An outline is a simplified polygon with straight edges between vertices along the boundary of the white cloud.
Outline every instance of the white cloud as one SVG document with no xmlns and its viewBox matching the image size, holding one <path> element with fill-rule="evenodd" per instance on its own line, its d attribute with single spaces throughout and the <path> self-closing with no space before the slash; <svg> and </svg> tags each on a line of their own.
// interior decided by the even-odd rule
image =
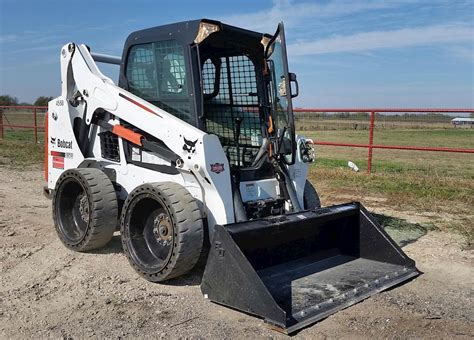
<svg viewBox="0 0 474 340">
<path fill-rule="evenodd" d="M 61 45 L 53 45 L 50 44 L 46 45 L 34 46 L 23 48 L 17 49 L 13 49 L 8 52 L 11 54 L 21 54 L 30 52 L 47 51 L 57 51 L 58 56 L 59 56 L 60 50 Z"/>
<path fill-rule="evenodd" d="M 0 43 L 8 43 L 17 41 L 20 38 L 17 35 L 13 34 L 7 34 L 5 35 L 1 35 L 0 38 Z"/>
<path fill-rule="evenodd" d="M 474 44 L 474 30 L 472 26 L 462 25 L 437 25 L 421 27 L 407 28 L 397 29 L 399 30 L 363 32 L 351 35 L 340 36 L 340 35 L 313 41 L 301 42 L 290 44 L 288 49 L 292 55 L 311 55 L 327 53 L 372 51 L 381 49 L 400 48 L 415 46 L 467 42 Z"/>
<path fill-rule="evenodd" d="M 274 0 L 273 5 L 270 9 L 246 14 L 238 14 L 221 18 L 223 22 L 238 26 L 263 32 L 270 32 L 275 29 L 275 24 L 283 20 L 286 26 L 301 26 L 303 20 L 326 18 L 341 16 L 369 10 L 382 9 L 398 6 L 400 4 L 395 2 L 377 1 L 368 0 L 364 1 L 332 1 L 325 4 L 321 4 L 308 2 L 304 3 L 294 3 L 290 0 Z"/>
<path fill-rule="evenodd" d="M 445 51 L 450 55 L 454 56 L 460 60 L 474 62 L 474 44 L 470 44 L 472 45 L 470 47 L 464 46 L 451 46 Z"/>
</svg>

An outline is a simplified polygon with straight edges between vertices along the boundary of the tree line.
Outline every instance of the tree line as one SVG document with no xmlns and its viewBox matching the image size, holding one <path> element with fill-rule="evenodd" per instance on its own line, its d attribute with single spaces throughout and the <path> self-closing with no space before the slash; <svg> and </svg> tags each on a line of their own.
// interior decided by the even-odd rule
<svg viewBox="0 0 474 340">
<path fill-rule="evenodd" d="M 9 95 L 0 95 L 0 106 L 28 106 L 32 105 L 36 106 L 47 106 L 49 101 L 53 99 L 53 97 L 41 96 L 36 99 L 33 104 L 32 103 L 24 102 L 19 102 L 17 98 Z"/>
</svg>

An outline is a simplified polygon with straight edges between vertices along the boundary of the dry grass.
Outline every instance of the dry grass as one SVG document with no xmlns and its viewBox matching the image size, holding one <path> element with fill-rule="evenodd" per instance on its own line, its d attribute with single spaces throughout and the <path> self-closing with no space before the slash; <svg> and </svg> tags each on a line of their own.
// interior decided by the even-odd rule
<svg viewBox="0 0 474 340">
<path fill-rule="evenodd" d="M 379 173 L 368 175 L 364 173 L 356 173 L 348 169 L 329 166 L 317 163 L 311 167 L 309 176 L 310 180 L 315 183 L 321 195 L 323 205 L 338 203 L 349 200 L 356 200 L 367 203 L 373 206 L 382 207 L 412 214 L 425 216 L 439 228 L 447 230 L 455 230 L 466 236 L 467 246 L 472 247 L 474 239 L 474 184 L 471 179 L 451 177 L 434 177 L 423 172 Z"/>
<path fill-rule="evenodd" d="M 20 168 L 25 166 L 37 164 L 42 164 L 44 156 L 44 151 L 43 144 L 35 144 L 34 142 L 26 141 L 23 139 L 18 140 L 10 139 L 0 139 L 0 166 L 8 166 L 16 168 Z M 21 134 L 21 138 L 29 138 L 26 134 Z"/>
</svg>

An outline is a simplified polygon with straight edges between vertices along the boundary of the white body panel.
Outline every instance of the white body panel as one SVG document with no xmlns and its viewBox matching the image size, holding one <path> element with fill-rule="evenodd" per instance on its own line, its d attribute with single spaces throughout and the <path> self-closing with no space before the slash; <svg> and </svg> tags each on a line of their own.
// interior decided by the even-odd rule
<svg viewBox="0 0 474 340">
<path fill-rule="evenodd" d="M 300 151 L 301 145 L 300 141 L 305 141 L 306 139 L 304 137 L 296 135 L 297 146 L 296 155 L 296 160 L 293 165 L 289 166 L 289 174 L 295 188 L 297 196 L 298 201 L 301 207 L 304 208 L 304 199 L 303 201 L 305 183 L 306 183 L 309 166 L 309 163 L 305 163 L 301 158 L 301 153 Z"/>
</svg>

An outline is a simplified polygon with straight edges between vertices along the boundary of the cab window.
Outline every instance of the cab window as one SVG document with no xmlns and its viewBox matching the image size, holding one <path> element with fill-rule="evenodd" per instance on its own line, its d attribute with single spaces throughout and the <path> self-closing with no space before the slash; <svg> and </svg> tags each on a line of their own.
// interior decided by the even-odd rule
<svg viewBox="0 0 474 340">
<path fill-rule="evenodd" d="M 183 46 L 174 40 L 165 41 L 136 45 L 131 47 L 128 57 L 128 61 L 126 69 L 126 75 L 129 87 L 129 91 L 170 113 L 192 124 L 196 123 L 190 112 L 190 103 L 188 94 L 187 73 Z"/>
</svg>

